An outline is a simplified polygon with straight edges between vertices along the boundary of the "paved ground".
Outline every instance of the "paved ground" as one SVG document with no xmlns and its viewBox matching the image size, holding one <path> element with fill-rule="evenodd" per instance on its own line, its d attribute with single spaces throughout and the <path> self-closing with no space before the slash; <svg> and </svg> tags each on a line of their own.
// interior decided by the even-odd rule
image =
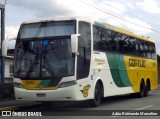
<svg viewBox="0 0 160 119">
<path fill-rule="evenodd" d="M 104 100 L 101 106 L 94 108 L 90 107 L 87 103 L 82 102 L 78 103 L 72 102 L 74 103 L 56 103 L 58 104 L 53 107 L 53 106 L 44 107 L 40 105 L 41 104 L 36 102 L 18 101 L 12 100 L 0 101 L 0 111 L 4 111 L 5 110 L 9 111 L 10 110 L 14 111 L 18 110 L 24 112 L 22 111 L 37 112 L 42 112 L 43 116 L 44 116 L 46 115 L 50 117 L 45 117 L 47 119 L 51 118 L 51 116 L 53 116 L 57 119 L 61 119 L 64 118 L 68 119 L 81 118 L 81 116 L 88 119 L 90 118 L 94 119 L 95 117 L 96 119 L 103 118 L 116 118 L 125 119 L 129 118 L 125 116 L 124 117 L 116 115 L 112 116 L 107 116 L 103 113 L 107 113 L 111 111 L 118 112 L 126 111 L 127 112 L 145 111 L 145 113 L 148 109 L 149 111 L 158 112 L 156 113 L 160 114 L 160 90 L 156 90 L 151 92 L 150 93 L 148 97 L 140 98 L 133 98 L 128 95 L 123 96 L 109 97 Z M 138 118 L 142 119 L 145 117 L 143 116 L 138 117 L 134 116 L 135 117 L 131 116 L 130 119 L 134 119 Z M 160 117 L 154 116 L 147 116 L 147 118 L 151 119 L 153 118 L 157 119 Z M 16 117 L 16 119 L 18 118 L 20 119 L 23 117 Z M 3 117 L 4 119 L 8 119 L 9 118 Z M 35 117 L 30 117 L 33 118 L 37 118 Z M 38 119 L 41 119 L 39 116 Z M 54 116 L 57 115 L 59 116 Z"/>
<path fill-rule="evenodd" d="M 26 109 L 26 107 L 27 107 L 40 104 L 41 103 L 35 102 L 21 101 L 17 101 L 14 99 L 5 100 L 7 99 L 3 100 L 3 102 L 1 99 L 0 104 L 0 111 L 9 110 L 17 110 Z"/>
</svg>

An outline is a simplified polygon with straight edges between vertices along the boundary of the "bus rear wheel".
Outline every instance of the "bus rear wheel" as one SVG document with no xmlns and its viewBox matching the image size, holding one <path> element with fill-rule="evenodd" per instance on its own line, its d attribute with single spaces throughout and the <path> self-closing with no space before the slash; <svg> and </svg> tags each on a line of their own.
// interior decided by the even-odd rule
<svg viewBox="0 0 160 119">
<path fill-rule="evenodd" d="M 150 86 L 148 80 L 145 86 L 144 97 L 147 97 L 149 93 Z"/>
<path fill-rule="evenodd" d="M 97 82 L 95 87 L 94 94 L 94 99 L 91 100 L 91 106 L 96 107 L 98 107 L 100 105 L 102 97 L 102 89 L 100 83 Z"/>
<path fill-rule="evenodd" d="M 139 98 L 143 98 L 145 93 L 145 85 L 143 81 L 140 86 L 140 92 L 137 94 Z"/>
</svg>

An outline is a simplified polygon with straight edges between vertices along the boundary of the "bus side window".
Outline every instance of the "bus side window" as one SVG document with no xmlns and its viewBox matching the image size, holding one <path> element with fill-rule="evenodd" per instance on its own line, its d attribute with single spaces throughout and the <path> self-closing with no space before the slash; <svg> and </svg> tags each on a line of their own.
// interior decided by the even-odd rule
<svg viewBox="0 0 160 119">
<path fill-rule="evenodd" d="M 108 47 L 107 51 L 111 52 L 115 52 L 117 49 L 117 42 L 118 38 L 117 40 L 117 34 L 119 34 L 113 31 L 109 31 L 108 29 L 108 42 L 107 47 Z"/>
<path fill-rule="evenodd" d="M 95 26 L 93 26 L 93 48 L 94 50 L 98 50 L 99 45 L 98 44 L 99 40 L 100 41 L 98 32 L 98 28 Z"/>
<path fill-rule="evenodd" d="M 86 78 L 89 74 L 90 65 L 91 53 L 91 28 L 89 23 L 84 22 L 80 22 L 79 25 L 79 33 L 82 35 L 79 37 L 78 44 L 78 50 L 79 54 L 77 60 L 77 79 L 79 79 Z"/>
<path fill-rule="evenodd" d="M 131 55 L 136 55 L 136 43 L 137 39 L 133 37 L 129 37 L 130 42 L 128 48 L 130 52 L 128 53 Z"/>
<path fill-rule="evenodd" d="M 139 52 L 141 57 L 144 57 L 144 45 L 143 41 L 139 40 L 139 45 L 140 47 Z"/>
<path fill-rule="evenodd" d="M 125 52 L 124 43 L 122 39 L 122 34 L 117 35 L 119 36 L 118 47 L 118 52 L 120 53 L 124 53 Z"/>
<path fill-rule="evenodd" d="M 145 56 L 146 58 L 150 58 L 149 53 L 150 55 L 149 46 L 149 42 L 145 42 Z"/>
<path fill-rule="evenodd" d="M 146 57 L 151 59 L 151 44 L 149 42 L 147 46 L 148 48 L 147 55 L 148 56 Z"/>
<path fill-rule="evenodd" d="M 102 28 L 103 29 L 99 30 L 100 34 L 99 36 L 100 40 L 98 46 L 99 46 L 99 50 L 103 51 L 107 51 L 107 35 L 106 30 Z"/>
<path fill-rule="evenodd" d="M 102 28 L 95 26 L 94 27 L 93 32 L 94 46 L 94 50 L 105 51 L 107 51 L 108 47 L 107 45 L 108 43 L 107 44 L 108 35 L 106 30 Z"/>
<path fill-rule="evenodd" d="M 140 56 L 139 49 L 140 51 L 139 40 L 140 39 L 136 39 L 135 44 L 134 42 L 135 46 L 135 56 Z"/>
<path fill-rule="evenodd" d="M 124 54 L 128 54 L 126 53 L 130 54 L 128 53 L 129 51 L 127 50 L 129 50 L 128 46 L 129 48 L 129 37 L 125 35 L 121 34 L 121 37 L 119 37 L 119 52 Z M 120 35 L 119 34 L 119 36 L 120 36 Z"/>
<path fill-rule="evenodd" d="M 151 57 L 152 59 L 156 59 L 156 55 L 155 46 L 152 42 L 151 47 Z"/>
</svg>

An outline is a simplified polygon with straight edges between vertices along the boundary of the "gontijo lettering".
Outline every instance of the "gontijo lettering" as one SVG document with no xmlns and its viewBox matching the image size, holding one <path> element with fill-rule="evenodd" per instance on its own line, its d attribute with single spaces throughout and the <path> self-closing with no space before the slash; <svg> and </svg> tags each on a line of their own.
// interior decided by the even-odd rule
<svg viewBox="0 0 160 119">
<path fill-rule="evenodd" d="M 129 59 L 129 66 L 132 67 L 146 67 L 145 60 L 139 60 L 133 59 Z"/>
<path fill-rule="evenodd" d="M 95 61 L 98 62 L 103 62 L 104 64 L 105 60 L 106 59 L 96 58 L 95 58 Z"/>
</svg>

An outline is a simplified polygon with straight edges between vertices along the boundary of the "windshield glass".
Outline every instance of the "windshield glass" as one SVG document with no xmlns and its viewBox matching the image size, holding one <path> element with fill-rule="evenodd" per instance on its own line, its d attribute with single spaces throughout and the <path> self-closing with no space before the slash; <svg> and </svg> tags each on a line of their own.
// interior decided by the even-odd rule
<svg viewBox="0 0 160 119">
<path fill-rule="evenodd" d="M 14 71 L 15 77 L 25 77 L 23 78 L 32 77 L 54 77 L 58 76 L 61 77 L 65 76 L 69 76 L 73 75 L 74 71 L 74 58 L 72 57 L 71 46 L 71 41 L 70 39 L 66 39 L 50 40 L 44 39 L 46 40 L 40 41 L 28 41 L 20 42 L 17 44 L 17 48 L 15 60 L 15 69 Z"/>
<path fill-rule="evenodd" d="M 75 33 L 75 21 L 52 21 L 50 22 L 42 22 L 38 23 L 26 24 L 22 25 L 22 27 L 20 31 L 20 35 L 19 35 L 21 39 L 26 38 L 44 37 L 57 36 L 65 36 L 70 35 Z"/>
<path fill-rule="evenodd" d="M 75 23 L 74 25 L 72 21 L 67 21 L 66 23 L 64 22 L 57 22 L 52 23 L 48 22 L 44 23 L 28 24 L 21 27 L 17 41 L 15 50 L 14 71 L 14 77 L 19 78 L 35 78 L 56 77 L 63 77 L 70 76 L 74 75 L 74 56 L 72 56 L 71 45 L 71 37 L 70 35 L 75 33 Z"/>
</svg>

